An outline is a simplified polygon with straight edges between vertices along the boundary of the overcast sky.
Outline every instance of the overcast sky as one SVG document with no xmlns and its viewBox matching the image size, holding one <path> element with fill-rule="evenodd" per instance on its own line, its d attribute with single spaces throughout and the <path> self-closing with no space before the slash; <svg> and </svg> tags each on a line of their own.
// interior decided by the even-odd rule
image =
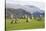
<svg viewBox="0 0 46 31">
<path fill-rule="evenodd" d="M 6 3 L 8 4 L 12 4 L 16 5 L 14 4 L 26 5 L 33 5 L 40 8 L 40 9 L 44 10 L 45 8 L 44 9 L 45 6 L 43 2 L 37 2 L 39 1 L 36 2 L 32 0 L 6 0 Z"/>
</svg>

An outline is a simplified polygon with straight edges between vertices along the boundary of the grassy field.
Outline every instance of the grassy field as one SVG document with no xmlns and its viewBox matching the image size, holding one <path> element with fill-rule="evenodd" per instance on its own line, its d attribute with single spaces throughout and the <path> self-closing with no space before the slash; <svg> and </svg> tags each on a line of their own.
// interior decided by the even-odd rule
<svg viewBox="0 0 46 31">
<path fill-rule="evenodd" d="M 19 19 L 18 18 L 17 23 L 13 24 L 15 23 L 12 24 L 10 23 L 12 19 L 6 19 L 6 30 L 18 30 L 23 29 L 21 30 L 26 29 L 35 29 L 44 28 L 45 27 L 44 20 L 36 21 L 38 20 L 32 19 L 28 19 L 29 22 L 26 22 L 26 19 Z"/>
</svg>

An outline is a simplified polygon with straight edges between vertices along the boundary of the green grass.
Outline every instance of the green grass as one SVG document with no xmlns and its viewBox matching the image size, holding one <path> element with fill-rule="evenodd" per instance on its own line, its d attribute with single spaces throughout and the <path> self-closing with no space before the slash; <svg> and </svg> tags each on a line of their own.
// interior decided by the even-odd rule
<svg viewBox="0 0 46 31">
<path fill-rule="evenodd" d="M 45 25 L 43 20 L 38 21 L 34 19 L 29 19 L 29 22 L 26 22 L 26 19 L 18 19 L 17 23 L 13 24 L 15 23 L 12 24 L 10 23 L 12 19 L 6 19 L 6 29 L 9 30 L 15 30 L 26 29 L 35 29 L 44 28 Z"/>
</svg>

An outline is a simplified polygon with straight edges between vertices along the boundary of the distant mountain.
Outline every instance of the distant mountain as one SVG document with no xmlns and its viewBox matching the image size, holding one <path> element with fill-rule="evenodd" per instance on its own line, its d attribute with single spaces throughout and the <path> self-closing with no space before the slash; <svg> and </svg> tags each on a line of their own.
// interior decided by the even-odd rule
<svg viewBox="0 0 46 31">
<path fill-rule="evenodd" d="M 38 17 L 41 15 L 44 16 L 45 15 L 45 11 L 40 9 L 41 8 L 39 8 L 35 6 L 29 5 L 24 5 L 30 7 L 31 9 L 32 15 Z"/>
<path fill-rule="evenodd" d="M 29 5 L 24 5 L 27 6 L 31 9 L 30 10 L 32 13 L 36 11 L 40 11 L 40 8 L 39 8 L 35 6 Z"/>
<path fill-rule="evenodd" d="M 15 15 L 13 16 L 18 18 L 26 15 L 30 17 L 31 17 L 31 13 L 24 11 L 26 10 L 21 9 L 18 9 L 8 8 L 6 10 L 6 16 L 8 16 Z"/>
<path fill-rule="evenodd" d="M 43 13 L 37 11 L 32 14 L 32 15 L 36 17 L 45 16 L 45 12 L 41 12 Z"/>
<path fill-rule="evenodd" d="M 37 11 L 41 13 L 45 11 L 35 6 L 31 5 L 24 5 L 29 7 L 31 12 L 33 13 Z"/>
<path fill-rule="evenodd" d="M 46 15 L 44 14 L 44 10 L 42 10 L 39 8 L 35 6 L 31 5 L 17 5 L 7 4 L 6 7 L 7 8 L 6 13 L 9 15 L 13 14 L 17 16 L 16 17 L 25 15 L 25 14 L 29 16 L 31 16 L 31 14 L 34 16 Z"/>
<path fill-rule="evenodd" d="M 19 9 L 23 9 L 28 12 L 31 13 L 35 12 L 36 11 L 40 11 L 41 9 L 35 6 L 31 5 L 17 5 L 7 4 L 6 7 L 9 8 Z"/>
</svg>

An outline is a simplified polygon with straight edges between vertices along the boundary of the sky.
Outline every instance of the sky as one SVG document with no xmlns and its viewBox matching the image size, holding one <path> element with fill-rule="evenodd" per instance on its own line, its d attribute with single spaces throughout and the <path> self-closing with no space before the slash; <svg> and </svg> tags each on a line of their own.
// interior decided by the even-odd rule
<svg viewBox="0 0 46 31">
<path fill-rule="evenodd" d="M 6 0 L 6 4 L 11 4 L 16 5 L 14 4 L 26 5 L 33 5 L 40 8 L 40 9 L 44 10 L 45 8 L 45 4 L 42 2 L 40 2 L 32 0 Z"/>
</svg>

